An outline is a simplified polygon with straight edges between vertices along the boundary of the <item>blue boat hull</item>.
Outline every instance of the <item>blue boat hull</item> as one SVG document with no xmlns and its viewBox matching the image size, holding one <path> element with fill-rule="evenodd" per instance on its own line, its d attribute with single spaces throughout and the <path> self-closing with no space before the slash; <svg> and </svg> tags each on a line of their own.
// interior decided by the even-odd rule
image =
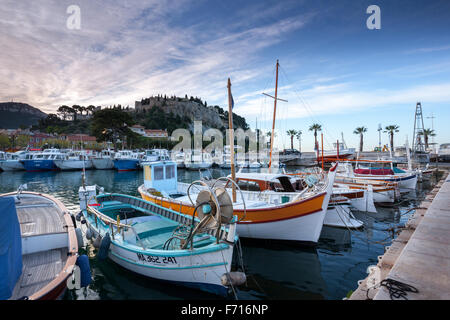
<svg viewBox="0 0 450 320">
<path fill-rule="evenodd" d="M 119 171 L 126 171 L 137 170 L 139 166 L 139 160 L 135 159 L 117 159 L 115 160 L 114 161 L 114 168 Z"/>
<path fill-rule="evenodd" d="M 58 167 L 54 164 L 53 160 L 22 160 L 22 163 L 26 171 L 49 171 L 58 170 Z"/>
</svg>

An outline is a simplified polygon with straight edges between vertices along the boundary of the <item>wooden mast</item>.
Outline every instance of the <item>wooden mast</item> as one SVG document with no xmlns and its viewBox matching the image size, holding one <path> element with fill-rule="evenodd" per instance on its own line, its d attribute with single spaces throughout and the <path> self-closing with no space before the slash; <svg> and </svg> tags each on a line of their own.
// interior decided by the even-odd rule
<svg viewBox="0 0 450 320">
<path fill-rule="evenodd" d="M 271 171 L 272 157 L 273 148 L 274 140 L 274 133 L 276 114 L 277 99 L 278 79 L 278 75 L 279 61 L 277 58 L 276 67 L 276 77 L 275 88 L 274 105 L 273 122 L 272 126 L 271 139 L 270 147 L 269 166 L 269 172 Z"/>
<path fill-rule="evenodd" d="M 230 150 L 231 172 L 231 176 L 233 181 L 236 181 L 235 171 L 234 156 L 234 143 L 233 122 L 232 105 L 231 84 L 230 78 L 228 78 L 228 85 L 227 83 L 228 91 L 228 113 L 229 128 L 230 146 Z M 234 184 L 232 184 L 232 201 L 236 203 L 236 188 Z"/>
</svg>

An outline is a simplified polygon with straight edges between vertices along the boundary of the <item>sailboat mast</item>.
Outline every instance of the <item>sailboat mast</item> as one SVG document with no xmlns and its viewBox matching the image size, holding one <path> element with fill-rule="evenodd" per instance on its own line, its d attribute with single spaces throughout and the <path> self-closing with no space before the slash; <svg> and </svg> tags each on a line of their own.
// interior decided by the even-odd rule
<svg viewBox="0 0 450 320">
<path fill-rule="evenodd" d="M 274 107 L 273 120 L 271 136 L 270 150 L 269 167 L 269 172 L 271 171 L 272 157 L 273 148 L 274 140 L 274 134 L 276 115 L 277 99 L 278 79 L 278 75 L 279 61 L 277 58 L 276 69 L 276 75 L 275 88 Z"/>
<path fill-rule="evenodd" d="M 228 90 L 228 111 L 229 128 L 230 146 L 230 150 L 231 172 L 231 176 L 233 181 L 236 181 L 235 171 L 234 156 L 234 143 L 233 122 L 232 104 L 231 87 L 231 82 L 229 77 L 228 79 L 228 86 L 227 84 Z M 236 203 L 236 188 L 234 184 L 232 184 L 232 201 Z"/>
</svg>

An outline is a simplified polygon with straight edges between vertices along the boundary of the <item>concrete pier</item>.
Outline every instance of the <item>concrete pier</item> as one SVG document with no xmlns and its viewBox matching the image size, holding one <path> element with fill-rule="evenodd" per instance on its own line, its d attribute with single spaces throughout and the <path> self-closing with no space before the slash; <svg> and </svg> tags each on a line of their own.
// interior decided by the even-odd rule
<svg viewBox="0 0 450 320">
<path fill-rule="evenodd" d="M 380 282 L 385 279 L 391 279 L 415 287 L 419 292 L 407 292 L 405 297 L 409 300 L 450 300 L 450 175 L 447 171 L 441 180 L 427 196 L 405 225 L 405 229 L 393 241 L 391 246 L 387 247 L 384 255 L 379 257 L 377 265 L 371 269 L 369 276 L 365 279 L 359 282 L 357 290 L 350 296 L 349 300 L 363 300 L 367 299 L 382 300 L 391 300 L 390 293 L 386 286 L 379 286 Z"/>
</svg>

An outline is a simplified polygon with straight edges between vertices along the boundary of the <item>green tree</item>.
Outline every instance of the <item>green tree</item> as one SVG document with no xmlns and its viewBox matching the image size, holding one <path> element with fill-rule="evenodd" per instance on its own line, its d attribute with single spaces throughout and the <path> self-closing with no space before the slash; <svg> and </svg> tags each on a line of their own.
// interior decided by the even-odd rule
<svg viewBox="0 0 450 320">
<path fill-rule="evenodd" d="M 390 125 L 385 127 L 385 131 L 384 132 L 389 134 L 390 140 L 390 144 L 391 150 L 393 153 L 394 149 L 394 134 L 397 132 L 399 132 L 399 126 L 397 125 Z"/>
<path fill-rule="evenodd" d="M 289 137 L 290 135 L 291 145 L 291 149 L 294 149 L 293 144 L 293 140 L 296 135 L 297 135 L 297 131 L 293 129 L 289 129 L 291 130 L 287 130 L 286 133 Z"/>
<path fill-rule="evenodd" d="M 314 124 L 310 126 L 309 131 L 313 131 L 314 132 L 314 136 L 315 142 L 314 150 L 318 150 L 319 149 L 318 146 L 317 136 L 317 132 L 322 130 L 322 129 L 320 124 Z"/>
<path fill-rule="evenodd" d="M 29 145 L 30 140 L 30 136 L 26 135 L 18 135 L 15 142 L 16 144 L 16 146 L 21 148 L 26 147 Z"/>
<path fill-rule="evenodd" d="M 79 105 L 73 105 L 71 109 L 71 113 L 73 114 L 73 120 L 76 121 L 77 119 L 77 117 L 78 113 L 82 114 L 82 107 Z"/>
<path fill-rule="evenodd" d="M 366 131 L 367 133 L 367 127 L 366 129 L 363 125 L 362 127 L 357 127 L 354 131 L 353 133 L 355 134 L 359 134 L 360 136 L 360 146 L 359 151 L 362 152 L 363 150 L 363 135 Z"/>
<path fill-rule="evenodd" d="M 423 135 L 424 137 L 425 149 L 428 149 L 429 147 L 429 137 L 435 136 L 434 130 L 430 129 L 424 129 L 424 130 L 419 132 L 419 135 Z"/>
<path fill-rule="evenodd" d="M 111 109 L 105 109 L 95 112 L 92 118 L 92 123 L 91 127 L 92 133 L 96 138 L 98 142 L 108 141 L 112 141 L 114 144 L 115 149 L 119 137 L 122 141 L 127 138 L 131 139 L 136 137 L 135 133 L 131 131 L 130 126 L 134 125 L 134 121 L 130 114 L 121 110 L 117 108 Z"/>
<path fill-rule="evenodd" d="M 63 118 L 64 122 L 71 113 L 71 108 L 65 105 L 63 105 L 58 108 L 57 113 Z"/>
<path fill-rule="evenodd" d="M 0 134 L 0 147 L 1 149 L 5 149 L 9 148 L 11 144 L 10 141 L 9 137 L 8 136 L 4 134 Z"/>
</svg>

